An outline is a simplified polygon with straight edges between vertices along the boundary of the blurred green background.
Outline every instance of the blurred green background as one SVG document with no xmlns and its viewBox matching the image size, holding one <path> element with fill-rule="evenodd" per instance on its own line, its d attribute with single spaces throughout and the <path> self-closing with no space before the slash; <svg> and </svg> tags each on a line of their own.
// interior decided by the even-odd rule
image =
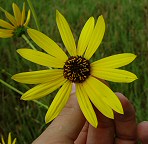
<svg viewBox="0 0 148 144">
<path fill-rule="evenodd" d="M 36 11 L 39 21 L 41 30 L 61 46 L 63 46 L 56 24 L 55 17 L 55 10 L 58 9 L 65 17 L 69 23 L 76 40 L 78 39 L 81 29 L 89 17 L 94 16 L 96 20 L 98 16 L 102 14 L 106 23 L 106 32 L 103 41 L 92 60 L 94 60 L 119 53 L 128 52 L 136 54 L 137 56 L 136 60 L 132 63 L 124 68 L 136 74 L 139 78 L 135 82 L 128 84 L 109 83 L 114 91 L 119 91 L 128 97 L 133 104 L 136 110 L 137 122 L 140 122 L 144 120 L 148 120 L 148 64 L 147 66 L 148 58 L 148 0 L 136 0 L 138 1 L 130 0 L 37 0 L 31 0 Z M 46 127 L 44 120 L 45 115 L 47 110 L 44 108 L 31 101 L 21 101 L 20 99 L 21 95 L 0 83 L 0 134 L 2 134 L 6 137 L 11 130 L 13 137 L 17 137 L 17 144 L 29 144 L 36 138 L 37 138 Z M 44 68 L 25 60 L 16 53 L 16 49 L 20 48 L 29 47 L 27 43 L 21 38 L 10 38 L 8 39 L 0 39 L 0 78 L 14 87 L 23 92 L 24 92 L 33 86 L 31 85 L 27 86 L 16 82 L 11 79 L 11 75 L 21 72 L 40 69 L 44 69 Z M 22 10 L 23 0 L 10 0 L 4 1 L 0 0 L 0 6 L 12 13 L 12 3 L 14 2 L 18 4 Z M 42 102 L 49 106 L 55 94 L 49 96 L 40 100 Z M 36 29 L 36 26 L 32 15 L 29 27 Z M 0 10 L 0 18 L 6 20 L 4 14 Z M 29 9 L 27 2 L 27 9 Z M 39 49 L 39 48 L 35 45 Z"/>
</svg>

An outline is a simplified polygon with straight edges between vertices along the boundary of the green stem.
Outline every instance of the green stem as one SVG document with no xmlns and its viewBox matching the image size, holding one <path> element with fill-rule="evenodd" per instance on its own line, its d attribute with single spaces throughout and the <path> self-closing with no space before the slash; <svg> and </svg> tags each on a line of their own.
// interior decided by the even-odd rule
<svg viewBox="0 0 148 144">
<path fill-rule="evenodd" d="M 1 73 L 3 73 L 9 76 L 9 77 L 13 77 L 12 76 L 9 72 L 5 71 L 5 69 L 1 69 Z"/>
<path fill-rule="evenodd" d="M 0 82 L 12 90 L 22 95 L 23 95 L 23 92 L 20 91 L 14 87 L 7 83 L 1 79 L 0 78 Z M 41 106 L 47 109 L 48 109 L 48 106 L 36 100 L 32 100 L 32 101 Z"/>
<path fill-rule="evenodd" d="M 22 37 L 27 43 L 28 44 L 29 44 L 32 49 L 35 50 L 36 50 L 36 49 L 26 36 L 23 34 Z"/>
<path fill-rule="evenodd" d="M 40 28 L 38 19 L 36 13 L 32 4 L 31 0 L 27 0 L 29 6 L 31 10 L 33 16 L 38 30 L 40 31 Z"/>
<path fill-rule="evenodd" d="M 0 6 L 0 10 L 5 13 L 5 10 L 1 7 Z"/>
<path fill-rule="evenodd" d="M 41 106 L 48 110 L 48 106 L 36 100 L 32 100 L 32 101 Z"/>
<path fill-rule="evenodd" d="M 9 88 L 18 93 L 22 95 L 23 93 L 14 87 L 10 85 L 1 79 L 0 78 L 0 82 Z"/>
</svg>

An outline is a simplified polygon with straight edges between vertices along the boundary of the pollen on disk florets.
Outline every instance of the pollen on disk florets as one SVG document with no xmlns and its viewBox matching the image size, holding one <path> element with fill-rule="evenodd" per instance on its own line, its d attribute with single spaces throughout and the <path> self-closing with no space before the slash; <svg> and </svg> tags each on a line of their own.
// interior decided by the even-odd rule
<svg viewBox="0 0 148 144">
<path fill-rule="evenodd" d="M 84 58 L 80 56 L 71 56 L 65 63 L 64 67 L 64 71 L 63 74 L 65 78 L 73 82 L 77 83 L 81 83 L 83 82 L 87 79 L 90 74 L 90 65 L 89 61 Z"/>
<path fill-rule="evenodd" d="M 20 37 L 24 34 L 26 33 L 26 27 L 22 26 L 17 27 L 14 31 L 14 36 L 19 37 Z"/>
</svg>

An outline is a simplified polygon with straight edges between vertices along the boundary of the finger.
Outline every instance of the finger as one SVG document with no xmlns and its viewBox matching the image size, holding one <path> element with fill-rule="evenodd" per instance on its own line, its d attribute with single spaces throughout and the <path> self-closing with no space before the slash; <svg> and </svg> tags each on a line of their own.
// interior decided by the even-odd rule
<svg viewBox="0 0 148 144">
<path fill-rule="evenodd" d="M 61 143 L 68 144 L 73 144 L 75 140 L 79 134 L 81 130 L 84 125 L 85 121 L 86 121 L 79 107 L 76 97 L 75 92 L 72 92 L 69 100 L 65 107 L 60 114 L 48 127 L 39 137 L 33 144 L 39 144 L 43 143 L 50 144 L 57 144 Z"/>
<path fill-rule="evenodd" d="M 142 143 L 143 144 L 147 144 L 148 142 L 148 122 L 144 121 L 146 122 L 140 122 L 142 123 L 138 124 L 137 132 L 138 138 Z"/>
<path fill-rule="evenodd" d="M 136 132 L 136 126 L 135 111 L 132 105 L 125 96 L 124 96 L 120 93 L 116 93 L 116 94 L 119 98 L 121 102 L 123 107 L 124 113 L 123 115 L 116 113 L 115 114 L 115 120 L 116 136 L 117 136 L 115 140 L 115 144 L 135 144 L 136 142 L 137 137 Z"/>
<path fill-rule="evenodd" d="M 90 125 L 89 126 L 87 139 L 87 143 L 90 144 L 113 144 L 114 140 L 114 127 L 113 120 L 106 117 L 100 112 L 97 109 L 96 112 L 98 120 L 98 126 L 99 127 L 95 128 Z"/>
<path fill-rule="evenodd" d="M 79 135 L 76 140 L 75 143 L 76 144 L 86 144 L 87 136 L 89 124 L 86 120 L 85 124 L 82 129 L 80 133 L 79 134 Z"/>
</svg>

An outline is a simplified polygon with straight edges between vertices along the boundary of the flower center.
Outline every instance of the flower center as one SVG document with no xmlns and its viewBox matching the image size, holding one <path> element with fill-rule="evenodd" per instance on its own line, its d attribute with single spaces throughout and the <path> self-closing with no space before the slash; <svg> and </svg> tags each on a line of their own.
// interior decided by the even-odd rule
<svg viewBox="0 0 148 144">
<path fill-rule="evenodd" d="M 77 83 L 81 83 L 83 82 L 87 79 L 90 74 L 90 65 L 89 61 L 84 58 L 80 56 L 71 56 L 65 63 L 64 67 L 64 71 L 63 74 L 65 78 L 73 82 Z"/>
<path fill-rule="evenodd" d="M 22 35 L 26 33 L 26 28 L 24 26 L 20 26 L 16 28 L 14 32 L 14 35 L 17 37 L 21 37 Z"/>
</svg>

